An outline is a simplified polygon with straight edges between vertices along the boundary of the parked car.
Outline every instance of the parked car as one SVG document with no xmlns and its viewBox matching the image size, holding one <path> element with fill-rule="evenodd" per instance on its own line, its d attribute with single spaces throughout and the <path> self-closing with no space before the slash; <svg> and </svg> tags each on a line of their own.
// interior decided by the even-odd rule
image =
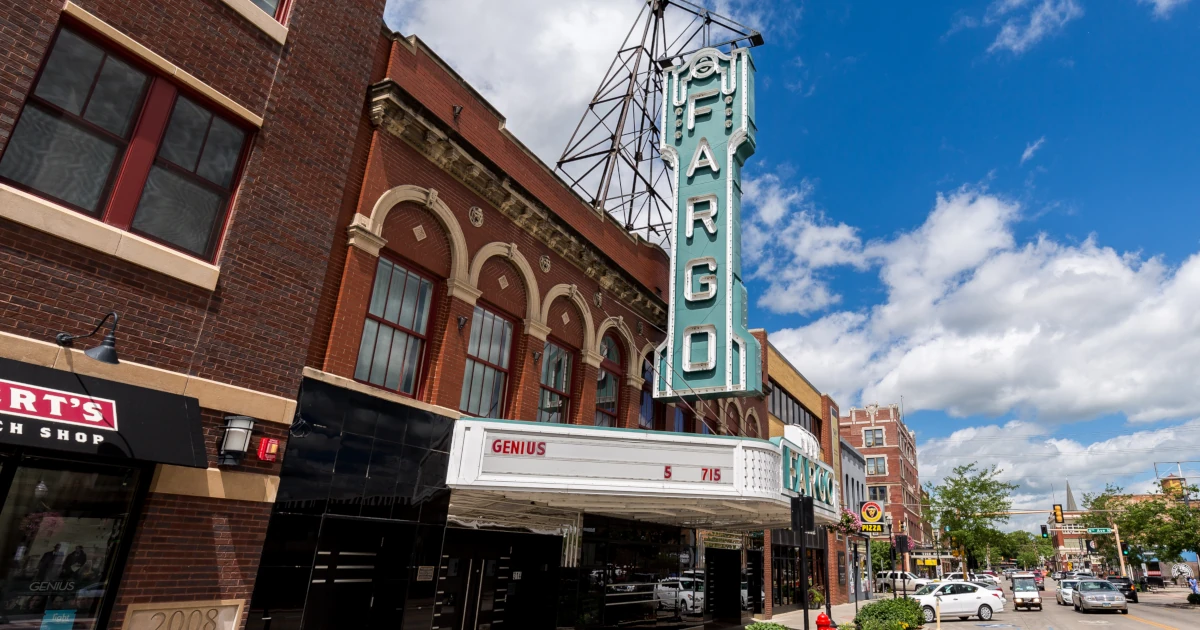
<svg viewBox="0 0 1200 630">
<path fill-rule="evenodd" d="M 944 579 L 946 580 L 961 581 L 972 581 L 978 579 L 978 575 L 969 571 L 964 578 L 964 573 L 958 572 L 948 574 Z"/>
<path fill-rule="evenodd" d="M 890 571 L 884 571 L 876 573 L 876 591 L 915 591 L 931 581 L 926 578 L 921 578 L 910 572 Z"/>
<path fill-rule="evenodd" d="M 1035 570 L 1031 571 L 1033 575 L 1039 591 L 1044 589 L 1044 572 L 1040 570 Z"/>
<path fill-rule="evenodd" d="M 1079 581 L 1072 595 L 1072 599 L 1075 610 L 1081 612 L 1090 612 L 1094 610 L 1117 610 L 1124 614 L 1128 614 L 1128 610 L 1125 597 L 1113 584 L 1105 580 L 1091 579 L 1085 579 Z"/>
<path fill-rule="evenodd" d="M 741 581 L 741 605 L 743 610 L 749 610 L 750 606 L 750 603 L 748 599 L 748 583 L 745 581 Z M 765 590 L 760 590 L 760 598 L 759 602 L 765 602 Z"/>
<path fill-rule="evenodd" d="M 1057 581 L 1062 579 L 1062 572 L 1060 571 L 1057 571 L 1053 572 L 1051 578 Z"/>
<path fill-rule="evenodd" d="M 994 613 L 1004 612 L 1005 599 L 1001 592 L 988 589 L 979 585 L 960 581 L 925 584 L 909 596 L 920 604 L 924 621 L 928 624 L 936 621 L 939 604 L 941 617 L 957 617 L 964 620 L 974 615 L 985 621 L 990 620 Z"/>
<path fill-rule="evenodd" d="M 1138 595 L 1130 578 L 1122 577 L 1109 577 L 1108 580 L 1111 583 L 1124 595 L 1127 602 L 1138 603 Z"/>
<path fill-rule="evenodd" d="M 666 609 L 689 612 L 697 612 L 703 610 L 704 604 L 704 581 L 687 577 L 680 578 L 668 578 L 660 580 L 655 586 L 654 596 L 659 609 Z"/>
<path fill-rule="evenodd" d="M 981 579 L 970 582 L 972 583 L 992 591 L 999 592 L 1003 598 L 1004 593 L 1003 588 L 996 580 L 985 580 Z"/>
<path fill-rule="evenodd" d="M 1042 610 L 1042 602 L 1040 590 L 1035 580 L 1032 576 L 1014 578 L 1012 585 L 1014 610 L 1020 610 L 1021 608 Z"/>
<path fill-rule="evenodd" d="M 1075 587 L 1078 583 L 1078 580 L 1064 579 L 1059 581 L 1056 591 L 1056 600 L 1059 605 L 1072 605 L 1072 595 Z"/>
</svg>

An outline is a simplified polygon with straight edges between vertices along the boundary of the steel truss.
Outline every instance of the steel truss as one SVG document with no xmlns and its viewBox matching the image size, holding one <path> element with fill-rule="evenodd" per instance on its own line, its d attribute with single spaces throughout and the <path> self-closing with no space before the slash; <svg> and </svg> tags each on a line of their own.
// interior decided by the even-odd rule
<svg viewBox="0 0 1200 630">
<path fill-rule="evenodd" d="M 739 46 L 756 46 L 764 43 L 761 33 L 686 0 L 645 0 L 644 4 L 556 165 L 556 170 L 595 210 L 607 212 L 629 231 L 664 247 L 669 247 L 671 235 L 670 186 L 666 167 L 659 154 L 661 102 L 664 71 L 690 54 L 708 46 L 728 51 Z"/>
</svg>

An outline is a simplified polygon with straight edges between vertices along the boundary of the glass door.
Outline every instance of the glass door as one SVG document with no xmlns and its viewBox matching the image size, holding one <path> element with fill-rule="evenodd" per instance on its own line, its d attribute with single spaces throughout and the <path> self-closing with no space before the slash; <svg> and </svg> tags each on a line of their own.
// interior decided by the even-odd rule
<svg viewBox="0 0 1200 630">
<path fill-rule="evenodd" d="M 0 490 L 4 499 L 0 515 L 0 623 L 31 627 L 89 630 L 97 627 L 105 599 L 116 586 L 109 583 L 123 537 L 130 523 L 141 474 L 138 469 L 13 455 L 0 459 Z"/>
</svg>

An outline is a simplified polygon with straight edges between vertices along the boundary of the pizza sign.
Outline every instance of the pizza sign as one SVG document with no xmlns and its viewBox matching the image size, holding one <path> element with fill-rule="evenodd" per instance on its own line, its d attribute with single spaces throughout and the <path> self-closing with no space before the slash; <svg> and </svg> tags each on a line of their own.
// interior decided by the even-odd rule
<svg viewBox="0 0 1200 630">
<path fill-rule="evenodd" d="M 862 504 L 860 511 L 861 526 L 860 533 L 877 534 L 884 534 L 883 525 L 884 512 L 882 506 L 878 502 L 872 501 L 867 501 Z"/>
</svg>

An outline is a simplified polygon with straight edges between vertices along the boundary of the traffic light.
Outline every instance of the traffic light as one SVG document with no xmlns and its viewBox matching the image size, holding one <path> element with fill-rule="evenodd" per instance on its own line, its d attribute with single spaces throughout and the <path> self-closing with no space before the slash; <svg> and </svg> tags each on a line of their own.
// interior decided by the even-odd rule
<svg viewBox="0 0 1200 630">
<path fill-rule="evenodd" d="M 1044 524 L 1040 526 L 1041 530 L 1041 537 L 1044 538 L 1049 538 L 1049 535 L 1048 526 Z"/>
<path fill-rule="evenodd" d="M 1128 543 L 1123 542 L 1121 545 L 1121 549 L 1122 555 L 1128 556 L 1129 554 L 1129 550 Z"/>
<path fill-rule="evenodd" d="M 1054 522 L 1059 524 L 1064 523 L 1063 509 L 1061 504 L 1054 504 L 1053 506 Z"/>
<path fill-rule="evenodd" d="M 912 551 L 909 545 L 910 541 L 909 537 L 905 535 L 897 535 L 895 538 L 895 548 L 897 552 L 902 554 Z"/>
</svg>

